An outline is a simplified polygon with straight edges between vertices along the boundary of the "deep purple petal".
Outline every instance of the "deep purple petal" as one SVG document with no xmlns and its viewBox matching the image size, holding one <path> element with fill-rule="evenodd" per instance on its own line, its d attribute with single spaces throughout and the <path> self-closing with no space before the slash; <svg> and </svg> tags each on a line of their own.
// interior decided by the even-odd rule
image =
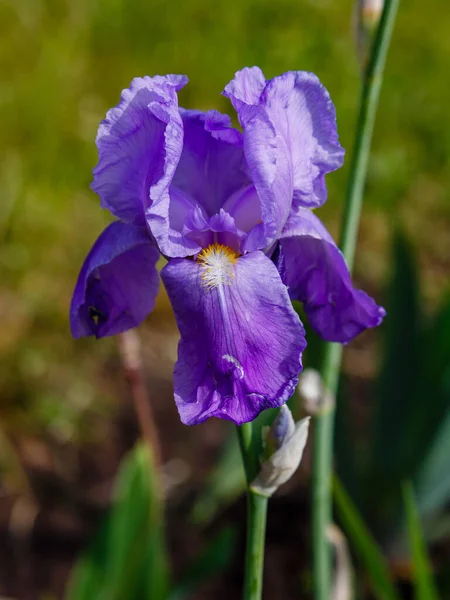
<svg viewBox="0 0 450 600">
<path fill-rule="evenodd" d="M 210 132 L 213 138 L 226 142 L 235 146 L 241 147 L 243 142 L 242 137 L 242 133 L 238 130 L 233 128 L 229 115 L 223 114 L 215 110 L 208 110 L 204 115 L 204 129 L 209 132 Z M 186 119 L 189 119 L 189 115 L 195 116 L 197 114 L 202 114 L 197 111 L 193 111 L 185 110 L 184 115 Z"/>
<path fill-rule="evenodd" d="M 242 133 L 232 128 L 229 117 L 216 111 L 211 111 L 204 113 L 199 111 L 181 110 L 184 128 L 184 143 L 182 155 L 173 182 L 173 186 L 189 194 L 212 216 L 218 212 L 228 197 L 235 191 L 248 183 L 248 176 L 243 172 L 244 162 L 242 143 Z"/>
<path fill-rule="evenodd" d="M 183 256 L 193 255 L 199 252 L 201 248 L 210 243 L 208 236 L 212 235 L 209 231 L 207 225 L 208 216 L 206 212 L 195 200 L 186 193 L 176 188 L 170 187 L 170 202 L 168 202 L 168 219 L 164 221 L 153 219 L 151 222 L 153 231 L 160 232 L 159 244 L 160 248 L 166 250 L 165 255 L 175 254 Z M 191 235 L 193 230 L 197 235 Z"/>
<path fill-rule="evenodd" d="M 277 243 L 274 248 L 273 252 L 270 257 L 272 261 L 277 269 L 281 279 L 284 284 L 287 285 L 286 274 L 286 268 L 285 261 L 282 244 L 281 243 Z"/>
<path fill-rule="evenodd" d="M 121 100 L 118 106 L 108 111 L 105 120 L 100 124 L 96 141 L 99 154 L 99 161 L 93 172 L 94 180 L 91 187 L 100 196 L 101 206 L 108 209 L 117 217 L 127 222 L 143 224 L 144 220 L 144 212 L 150 202 L 150 189 L 153 185 L 153 194 L 156 198 L 169 184 L 180 155 L 182 147 L 182 122 L 178 111 L 176 91 L 186 84 L 188 78 L 178 75 L 135 78 L 130 87 L 122 92 Z"/>
<path fill-rule="evenodd" d="M 77 338 L 94 335 L 98 338 L 123 332 L 140 324 L 153 308 L 158 289 L 158 274 L 155 267 L 159 254 L 155 244 L 145 228 L 126 224 L 119 221 L 111 224 L 102 232 L 89 253 L 82 267 L 73 295 L 70 313 L 70 319 L 72 335 Z"/>
<path fill-rule="evenodd" d="M 193 212 L 190 213 L 189 217 L 185 218 L 182 231 L 184 236 L 196 241 L 203 249 L 215 242 L 228 246 L 239 253 L 240 250 L 240 241 L 246 234 L 237 227 L 234 219 L 229 213 L 222 209 L 215 215 L 209 218 L 205 218 L 204 212 L 198 204 Z"/>
<path fill-rule="evenodd" d="M 301 368 L 301 355 L 306 345 L 303 326 L 292 307 L 285 287 L 282 283 L 274 265 L 262 252 L 254 252 L 239 258 L 233 263 L 215 262 L 216 267 L 224 267 L 223 283 L 216 283 L 221 278 L 220 271 L 208 271 L 206 263 L 184 259 L 171 260 L 162 270 L 161 275 L 173 307 L 181 335 L 174 375 L 175 397 L 182 421 L 187 424 L 199 423 L 212 416 L 228 419 L 238 424 L 252 420 L 264 409 L 282 405 L 294 391 Z M 205 286 L 209 279 L 210 287 Z"/>
<path fill-rule="evenodd" d="M 265 83 L 261 70 L 256 67 L 239 71 L 223 92 L 229 97 L 237 111 L 244 135 L 244 150 L 250 173 L 261 201 L 261 214 L 265 232 L 264 238 L 267 245 L 278 236 L 288 217 L 292 203 L 307 206 L 318 206 L 326 200 L 325 174 L 341 166 L 343 159 L 343 150 L 339 144 L 336 129 L 335 110 L 328 93 L 315 75 L 305 72 L 288 72 Z"/>
<path fill-rule="evenodd" d="M 202 218 L 207 220 L 219 211 L 226 198 L 238 188 L 248 183 L 248 179 L 243 170 L 244 164 L 241 133 L 233 129 L 229 117 L 215 111 L 203 112 L 180 109 L 184 127 L 183 150 L 174 176 L 170 178 L 170 189 L 165 189 L 157 199 L 152 188 L 150 196 L 154 202 L 147 211 L 147 220 L 151 230 L 163 254 L 170 257 L 183 257 L 196 254 L 200 251 L 205 239 L 203 232 L 187 235 L 187 229 L 180 226 L 181 218 L 177 215 L 178 205 L 173 199 L 180 195 L 190 199 L 193 205 L 201 208 Z M 200 216 L 192 213 L 189 217 L 188 230 L 192 221 Z"/>
<path fill-rule="evenodd" d="M 245 233 L 237 227 L 235 220 L 229 213 L 222 209 L 220 209 L 219 213 L 210 218 L 209 223 L 209 228 L 214 233 L 218 243 L 231 247 L 235 251 L 239 252 L 241 239 L 245 236 Z"/>
<path fill-rule="evenodd" d="M 372 298 L 362 291 L 354 289 L 345 259 L 320 220 L 309 209 L 299 208 L 291 216 L 282 234 L 281 245 L 284 257 L 285 281 L 288 287 L 291 298 L 303 302 L 305 312 L 314 330 L 324 339 L 344 343 L 348 342 L 365 329 L 379 325 L 385 315 L 385 310 L 377 305 Z"/>
<path fill-rule="evenodd" d="M 224 210 L 228 212 L 232 217 L 237 228 L 245 234 L 240 238 L 239 253 L 245 253 L 257 250 L 262 249 L 266 246 L 265 228 L 262 222 L 261 207 L 260 199 L 254 185 L 250 185 L 240 189 L 230 196 L 224 204 Z"/>
</svg>

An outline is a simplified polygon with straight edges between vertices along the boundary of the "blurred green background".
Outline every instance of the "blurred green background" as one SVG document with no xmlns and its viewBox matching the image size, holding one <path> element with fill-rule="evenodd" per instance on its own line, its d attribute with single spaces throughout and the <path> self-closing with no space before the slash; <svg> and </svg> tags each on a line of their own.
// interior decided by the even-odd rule
<svg viewBox="0 0 450 600">
<path fill-rule="evenodd" d="M 132 0 L 0 0 L 0 132 L 1 148 L 0 181 L 1 290 L 0 295 L 0 388 L 2 412 L 25 405 L 44 421 L 81 395 L 88 404 L 97 397 L 96 366 L 113 345 L 110 341 L 73 342 L 70 337 L 67 316 L 72 289 L 84 256 L 110 216 L 98 208 L 98 198 L 88 189 L 96 159 L 95 134 L 99 122 L 134 76 L 169 72 L 186 73 L 191 83 L 180 93 L 182 106 L 232 111 L 220 92 L 239 67 L 256 64 L 270 77 L 292 68 L 315 71 L 329 90 L 337 108 L 339 132 L 347 154 L 346 167 L 328 177 L 329 203 L 320 213 L 331 229 L 341 209 L 353 134 L 360 78 L 352 33 L 352 1 L 262 0 L 173 2 Z M 375 135 L 356 271 L 369 286 L 378 286 L 387 273 L 386 247 L 395 219 L 405 224 L 418 248 L 425 273 L 425 296 L 432 301 L 444 286 L 450 267 L 450 175 L 448 150 L 450 146 L 448 65 L 450 61 L 450 15 L 445 0 L 412 0 L 401 6 L 385 77 Z"/>
<path fill-rule="evenodd" d="M 214 0 L 165 1 L 119 0 L 0 0 L 0 399 L 0 426 L 13 444 L 24 435 L 61 443 L 77 440 L 99 442 L 105 430 L 92 424 L 92 413 L 109 420 L 120 385 L 111 373 L 117 351 L 114 339 L 72 341 L 68 323 L 68 308 L 78 271 L 89 248 L 110 218 L 88 187 L 97 156 L 94 140 L 99 122 L 134 76 L 173 73 L 187 73 L 191 83 L 180 93 L 181 106 L 203 109 L 213 108 L 233 114 L 221 91 L 236 71 L 246 65 L 259 64 L 268 78 L 291 69 L 315 71 L 329 90 L 336 106 L 341 143 L 347 150 L 346 167 L 328 177 L 329 201 L 319 214 L 334 233 L 338 231 L 356 117 L 360 78 L 352 28 L 353 1 L 349 0 Z M 432 312 L 448 283 L 450 268 L 450 143 L 448 66 L 450 62 L 450 13 L 446 0 L 410 0 L 401 4 L 384 80 L 372 152 L 355 275 L 357 282 L 379 297 L 390 270 L 388 252 L 394 227 L 400 224 L 411 240 L 418 256 L 422 281 L 421 300 L 425 314 Z M 142 330 L 153 350 L 147 352 L 148 370 L 158 370 L 162 360 L 168 387 L 176 342 L 170 310 L 162 291 L 155 313 Z M 372 379 L 378 360 L 370 337 L 369 343 L 358 342 L 346 367 L 349 373 Z M 167 418 L 177 419 L 174 408 Z"/>
</svg>

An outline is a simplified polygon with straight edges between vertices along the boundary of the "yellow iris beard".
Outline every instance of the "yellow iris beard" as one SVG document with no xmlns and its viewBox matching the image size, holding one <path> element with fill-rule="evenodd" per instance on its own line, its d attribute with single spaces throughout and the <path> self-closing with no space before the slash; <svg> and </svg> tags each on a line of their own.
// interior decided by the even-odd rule
<svg viewBox="0 0 450 600">
<path fill-rule="evenodd" d="M 212 289 L 218 286 L 225 285 L 230 285 L 234 276 L 234 266 L 239 256 L 240 255 L 227 246 L 217 243 L 215 243 L 202 250 L 199 254 L 196 259 L 201 265 L 201 274 L 202 282 L 207 289 Z"/>
</svg>

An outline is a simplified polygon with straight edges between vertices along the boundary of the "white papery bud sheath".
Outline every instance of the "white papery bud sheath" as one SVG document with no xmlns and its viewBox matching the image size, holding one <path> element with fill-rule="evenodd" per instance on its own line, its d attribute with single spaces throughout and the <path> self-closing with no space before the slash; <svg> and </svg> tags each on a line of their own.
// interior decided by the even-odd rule
<svg viewBox="0 0 450 600">
<path fill-rule="evenodd" d="M 384 0 L 357 0 L 354 13 L 354 25 L 357 51 L 363 67 L 366 63 L 372 40 L 373 33 L 378 25 L 384 8 Z"/>
<path fill-rule="evenodd" d="M 280 411 L 270 430 L 270 434 L 280 444 L 273 454 L 262 463 L 260 472 L 250 486 L 253 491 L 267 497 L 271 496 L 279 487 L 290 479 L 297 469 L 301 461 L 308 435 L 309 422 L 310 418 L 308 416 L 295 424 L 291 414 L 287 406 L 283 406 Z"/>
<path fill-rule="evenodd" d="M 320 413 L 325 412 L 334 405 L 334 399 L 324 386 L 320 373 L 314 369 L 308 368 L 310 369 L 304 369 L 299 378 L 298 391 L 303 401 L 303 405 L 306 412 L 312 415 L 316 415 Z"/>
<path fill-rule="evenodd" d="M 368 28 L 375 27 L 378 23 L 382 13 L 384 6 L 384 0 L 359 0 L 359 9 L 363 25 Z"/>
</svg>

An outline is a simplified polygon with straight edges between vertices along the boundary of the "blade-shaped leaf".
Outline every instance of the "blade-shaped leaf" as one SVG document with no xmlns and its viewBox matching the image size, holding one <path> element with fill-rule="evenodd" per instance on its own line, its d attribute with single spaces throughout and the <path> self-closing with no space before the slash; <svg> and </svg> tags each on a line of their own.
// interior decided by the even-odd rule
<svg viewBox="0 0 450 600">
<path fill-rule="evenodd" d="M 205 524 L 212 520 L 218 510 L 231 503 L 242 494 L 246 486 L 245 472 L 243 467 L 241 454 L 235 429 L 233 428 L 225 444 L 218 462 L 208 479 L 201 494 L 195 504 L 192 513 L 192 517 L 195 522 Z"/>
<path fill-rule="evenodd" d="M 109 514 L 91 546 L 84 554 L 75 568 L 68 589 L 67 600 L 90 600 L 94 598 L 101 600 L 165 600 L 168 595 L 168 573 L 162 527 L 162 511 L 156 486 L 153 462 L 147 445 L 139 443 L 124 460 L 119 471 L 115 488 L 115 498 Z"/>
<path fill-rule="evenodd" d="M 449 409 L 434 440 L 427 454 L 422 468 L 417 477 L 417 501 L 420 512 L 424 514 L 437 510 L 445 505 L 449 501 L 450 495 L 450 409 Z"/>
<path fill-rule="evenodd" d="M 427 358 L 424 365 L 423 394 L 427 401 L 427 408 L 416 416 L 416 430 L 421 432 L 422 446 L 422 463 L 420 469 L 415 478 L 417 494 L 418 509 L 423 513 L 436 510 L 444 506 L 450 500 L 450 471 L 449 467 L 450 447 L 450 302 L 448 298 L 435 318 L 426 334 L 424 345 L 426 349 Z"/>
<path fill-rule="evenodd" d="M 108 536 L 108 523 L 106 519 L 102 524 L 94 539 L 88 549 L 79 559 L 73 568 L 67 589 L 66 596 L 66 600 L 87 600 L 90 598 L 101 598 L 104 575 L 104 558 L 107 552 Z"/>
<path fill-rule="evenodd" d="M 229 527 L 224 527 L 212 540 L 203 552 L 196 558 L 170 596 L 170 600 L 181 600 L 192 597 L 192 594 L 199 585 L 208 579 L 219 573 L 226 568 L 229 563 L 236 544 L 237 534 L 235 528 Z"/>
<path fill-rule="evenodd" d="M 419 304 L 419 285 L 417 264 L 412 248 L 405 237 L 399 231 L 394 238 L 392 257 L 393 271 L 386 304 L 387 314 L 383 326 L 384 341 L 382 366 L 376 388 L 376 399 L 373 424 L 372 441 L 369 463 L 362 473 L 365 483 L 362 487 L 364 495 L 360 504 L 379 538 L 388 538 L 401 524 L 401 495 L 398 481 L 412 477 L 423 457 L 419 433 L 416 427 L 416 415 L 426 410 L 427 399 L 422 396 L 419 383 L 422 378 L 423 361 L 422 350 L 422 321 Z"/>
<path fill-rule="evenodd" d="M 402 487 L 408 532 L 412 553 L 414 573 L 415 595 L 416 600 L 438 600 L 439 596 L 434 583 L 431 572 L 430 563 L 427 554 L 426 545 L 422 533 L 418 512 L 415 502 L 413 489 L 411 483 L 405 483 Z"/>
<path fill-rule="evenodd" d="M 383 327 L 385 337 L 382 368 L 380 374 L 377 392 L 378 401 L 373 434 L 374 441 L 373 458 L 375 471 L 383 476 L 383 479 L 393 479 L 398 481 L 399 476 L 406 476 L 410 467 L 412 441 L 405 432 L 413 404 L 423 401 L 418 394 L 417 383 L 420 378 L 420 328 L 419 289 L 417 267 L 411 246 L 399 232 L 394 239 L 393 256 L 393 273 L 388 295 L 387 312 Z"/>
<path fill-rule="evenodd" d="M 352 413 L 349 401 L 348 386 L 348 380 L 344 374 L 342 374 L 337 396 L 336 408 L 334 452 L 335 456 L 335 469 L 340 480 L 357 505 L 361 509 L 364 505 L 361 492 L 360 477 L 361 469 L 365 467 L 364 461 L 367 462 L 367 450 L 362 445 L 355 435 L 354 429 L 355 425 L 352 419 Z"/>
<path fill-rule="evenodd" d="M 338 514 L 342 523 L 342 527 L 356 555 L 364 567 L 369 576 L 375 596 L 381 600 L 400 600 L 400 597 L 390 577 L 388 567 L 381 551 L 363 521 L 355 506 L 337 478 L 334 478 L 333 485 L 333 492 Z"/>
<path fill-rule="evenodd" d="M 426 322 L 420 313 L 419 302 L 420 296 L 418 270 L 412 249 L 403 235 L 397 233 L 393 248 L 393 273 L 389 289 L 386 319 L 383 328 L 385 339 L 382 366 L 376 390 L 376 404 L 369 464 L 361 472 L 367 482 L 362 487 L 363 497 L 358 499 L 361 509 L 370 520 L 378 536 L 389 538 L 401 524 L 402 501 L 398 480 L 410 479 L 417 483 L 418 507 L 421 513 L 441 508 L 450 497 L 450 477 L 448 477 L 447 458 L 450 454 L 448 412 L 450 405 L 450 299 L 446 299 L 436 316 Z"/>
<path fill-rule="evenodd" d="M 310 326 L 302 305 L 299 301 L 292 301 L 293 308 L 297 313 L 305 328 L 308 350 L 304 354 L 302 358 L 304 368 L 309 368 L 320 369 L 324 346 L 324 341 L 320 337 Z"/>
<path fill-rule="evenodd" d="M 235 427 L 230 432 L 229 437 L 226 441 L 219 461 L 211 473 L 205 486 L 192 511 L 192 517 L 195 522 L 205 524 L 211 520 L 218 510 L 231 503 L 244 492 L 246 485 L 245 472 L 243 466 L 241 453 Z M 262 452 L 262 429 L 272 423 L 278 413 L 278 409 L 268 409 L 260 414 L 253 422 L 253 427 L 255 438 L 260 440 L 261 450 Z M 295 395 L 287 402 L 291 403 L 294 399 Z"/>
</svg>

